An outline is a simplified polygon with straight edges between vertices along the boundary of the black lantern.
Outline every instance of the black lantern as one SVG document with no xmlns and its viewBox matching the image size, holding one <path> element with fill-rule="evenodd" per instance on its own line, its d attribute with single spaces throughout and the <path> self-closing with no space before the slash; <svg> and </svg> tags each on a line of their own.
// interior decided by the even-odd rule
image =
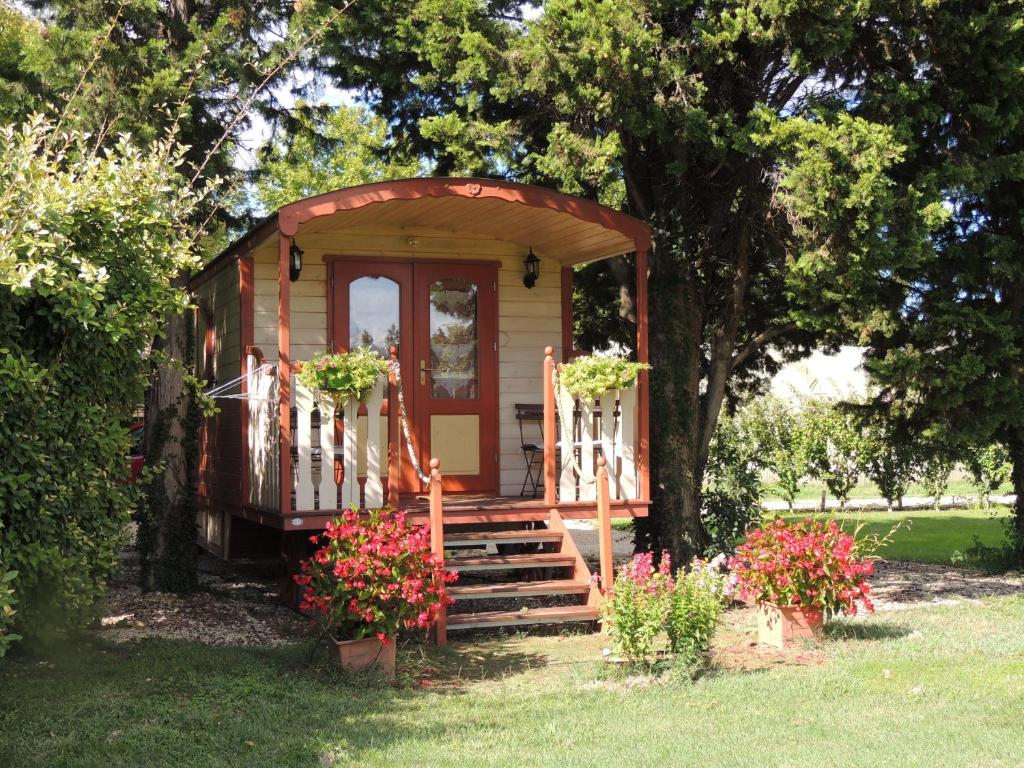
<svg viewBox="0 0 1024 768">
<path fill-rule="evenodd" d="M 298 247 L 293 238 L 289 252 L 290 259 L 289 270 L 290 281 L 294 282 L 298 280 L 301 272 L 302 264 L 303 250 Z"/>
<path fill-rule="evenodd" d="M 540 271 L 540 260 L 533 252 L 531 247 L 525 260 L 524 259 L 525 274 L 523 278 L 523 284 L 528 289 L 532 289 L 535 285 L 538 279 Z"/>
</svg>

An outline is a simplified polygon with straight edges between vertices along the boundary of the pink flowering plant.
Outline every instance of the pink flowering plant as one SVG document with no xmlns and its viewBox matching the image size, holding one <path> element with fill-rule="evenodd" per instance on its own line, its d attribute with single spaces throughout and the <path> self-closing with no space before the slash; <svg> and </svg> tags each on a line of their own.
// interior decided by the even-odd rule
<svg viewBox="0 0 1024 768">
<path fill-rule="evenodd" d="M 639 553 L 619 569 L 612 587 L 604 591 L 605 599 L 602 605 L 602 618 L 618 653 L 630 662 L 645 662 L 654 656 L 656 639 L 664 629 L 669 615 L 671 593 L 675 583 L 671 573 L 671 561 L 667 551 L 662 553 L 659 567 L 655 567 L 653 553 Z"/>
<path fill-rule="evenodd" d="M 603 592 L 602 616 L 617 653 L 632 664 L 650 664 L 660 647 L 670 651 L 681 666 L 689 670 L 702 661 L 710 644 L 721 613 L 730 593 L 723 555 L 708 562 L 696 558 L 688 568 L 681 568 L 673 575 L 669 552 L 663 551 L 657 568 L 652 553 L 638 553 L 618 570 L 613 586 Z"/>
<path fill-rule="evenodd" d="M 447 596 L 446 585 L 456 580 L 458 574 L 445 571 L 442 562 L 432 554 L 428 527 L 409 525 L 405 512 L 380 508 L 363 514 L 350 509 L 328 524 L 325 532 L 310 537 L 310 541 L 323 545 L 309 559 L 302 562 L 294 581 L 303 589 L 300 609 L 316 613 L 325 630 L 336 640 L 356 640 L 374 636 L 386 642 L 401 629 L 427 629 L 443 607 L 454 602 Z"/>
<path fill-rule="evenodd" d="M 746 542 L 739 547 L 729 563 L 737 594 L 742 599 L 781 607 L 794 606 L 813 613 L 855 615 L 859 609 L 874 611 L 867 577 L 874 573 L 874 565 L 870 547 L 859 547 L 856 538 L 843 530 L 834 520 L 826 522 L 809 518 L 798 522 L 776 519 L 749 533 Z"/>
</svg>

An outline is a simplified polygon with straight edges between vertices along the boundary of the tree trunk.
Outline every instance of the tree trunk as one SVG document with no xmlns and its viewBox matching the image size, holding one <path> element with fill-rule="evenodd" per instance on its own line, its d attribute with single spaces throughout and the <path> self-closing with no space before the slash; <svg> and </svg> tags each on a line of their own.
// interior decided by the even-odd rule
<svg viewBox="0 0 1024 768">
<path fill-rule="evenodd" d="M 194 352 L 194 329 L 190 313 L 168 318 L 165 337 L 154 347 L 165 356 L 156 365 L 146 404 L 146 466 L 156 472 L 146 483 L 144 504 L 140 515 L 137 541 L 141 564 L 141 587 L 145 590 L 184 592 L 193 590 L 198 586 L 197 565 L 197 479 L 199 414 L 194 400 L 185 384 L 185 373 L 191 369 Z"/>
<path fill-rule="evenodd" d="M 1024 501 L 1024 430 L 1018 429 L 1013 431 L 1007 440 L 1007 444 L 1012 465 L 1011 478 L 1016 498 L 1014 504 L 1009 533 L 1010 552 L 1013 565 L 1018 568 L 1024 567 L 1024 509 L 1022 505 Z"/>
<path fill-rule="evenodd" d="M 637 548 L 658 552 L 666 548 L 677 563 L 688 562 L 695 554 L 702 554 L 710 540 L 701 522 L 701 488 L 705 469 L 699 460 L 702 430 L 700 392 L 702 320 L 699 303 L 681 268 L 671 263 L 668 247 L 652 255 L 649 288 L 651 322 L 650 335 L 651 385 L 651 482 L 653 506 L 650 519 L 638 529 Z"/>
</svg>

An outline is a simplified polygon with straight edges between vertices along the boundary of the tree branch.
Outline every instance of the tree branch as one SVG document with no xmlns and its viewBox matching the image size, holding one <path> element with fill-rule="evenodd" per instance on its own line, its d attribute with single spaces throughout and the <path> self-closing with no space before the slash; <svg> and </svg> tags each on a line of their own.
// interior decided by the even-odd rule
<svg viewBox="0 0 1024 768">
<path fill-rule="evenodd" d="M 737 352 L 732 357 L 730 370 L 734 370 L 760 348 L 769 341 L 781 335 L 797 329 L 796 323 L 791 322 L 778 326 L 774 326 L 763 331 L 750 340 Z"/>
</svg>

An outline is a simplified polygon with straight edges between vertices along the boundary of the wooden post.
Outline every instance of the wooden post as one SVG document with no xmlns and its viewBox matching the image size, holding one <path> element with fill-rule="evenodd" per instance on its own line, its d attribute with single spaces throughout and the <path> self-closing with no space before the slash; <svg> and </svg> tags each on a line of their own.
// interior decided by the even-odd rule
<svg viewBox="0 0 1024 768">
<path fill-rule="evenodd" d="M 388 402 L 388 492 L 387 501 L 388 505 L 394 508 L 398 508 L 400 504 L 401 460 L 401 439 L 397 390 L 397 380 L 393 371 L 389 371 Z M 398 362 L 397 347 L 391 346 L 389 350 L 390 360 L 394 363 Z"/>
<path fill-rule="evenodd" d="M 442 492 L 442 478 L 440 470 L 440 461 L 437 457 L 430 459 L 429 510 L 430 522 L 431 548 L 433 555 L 440 560 L 443 567 L 444 557 L 444 538 Z M 446 616 L 447 612 L 447 606 L 442 604 L 436 618 L 434 626 L 434 635 L 437 645 L 445 645 L 447 641 Z"/>
<path fill-rule="evenodd" d="M 290 275 L 289 264 L 290 239 L 279 229 L 278 286 L 279 290 L 278 313 L 279 443 L 279 473 L 280 515 L 288 515 L 291 511 L 292 475 L 291 466 L 291 454 L 292 440 L 291 436 L 290 341 Z"/>
<path fill-rule="evenodd" d="M 637 432 L 638 495 L 641 500 L 649 501 L 651 497 L 650 488 L 650 439 L 649 413 L 650 407 L 649 372 L 641 370 L 637 382 L 637 406 L 639 422 Z M 649 363 L 648 332 L 648 251 L 651 243 L 649 239 L 644 243 L 638 243 L 636 254 L 636 294 L 637 308 L 636 349 L 638 362 Z"/>
<path fill-rule="evenodd" d="M 612 588 L 614 577 L 614 571 L 611 520 L 611 511 L 608 473 L 604 456 L 598 456 L 597 461 L 596 483 L 597 503 L 597 515 L 599 542 L 600 572 L 601 586 L 602 590 L 608 590 Z"/>
<path fill-rule="evenodd" d="M 553 356 L 554 350 L 550 345 L 544 349 L 545 354 L 542 374 L 543 382 L 543 430 L 544 450 L 543 454 L 544 494 L 545 504 L 549 507 L 553 507 L 556 502 L 556 436 L 557 430 L 555 408 L 555 394 L 552 378 L 555 365 Z"/>
</svg>

